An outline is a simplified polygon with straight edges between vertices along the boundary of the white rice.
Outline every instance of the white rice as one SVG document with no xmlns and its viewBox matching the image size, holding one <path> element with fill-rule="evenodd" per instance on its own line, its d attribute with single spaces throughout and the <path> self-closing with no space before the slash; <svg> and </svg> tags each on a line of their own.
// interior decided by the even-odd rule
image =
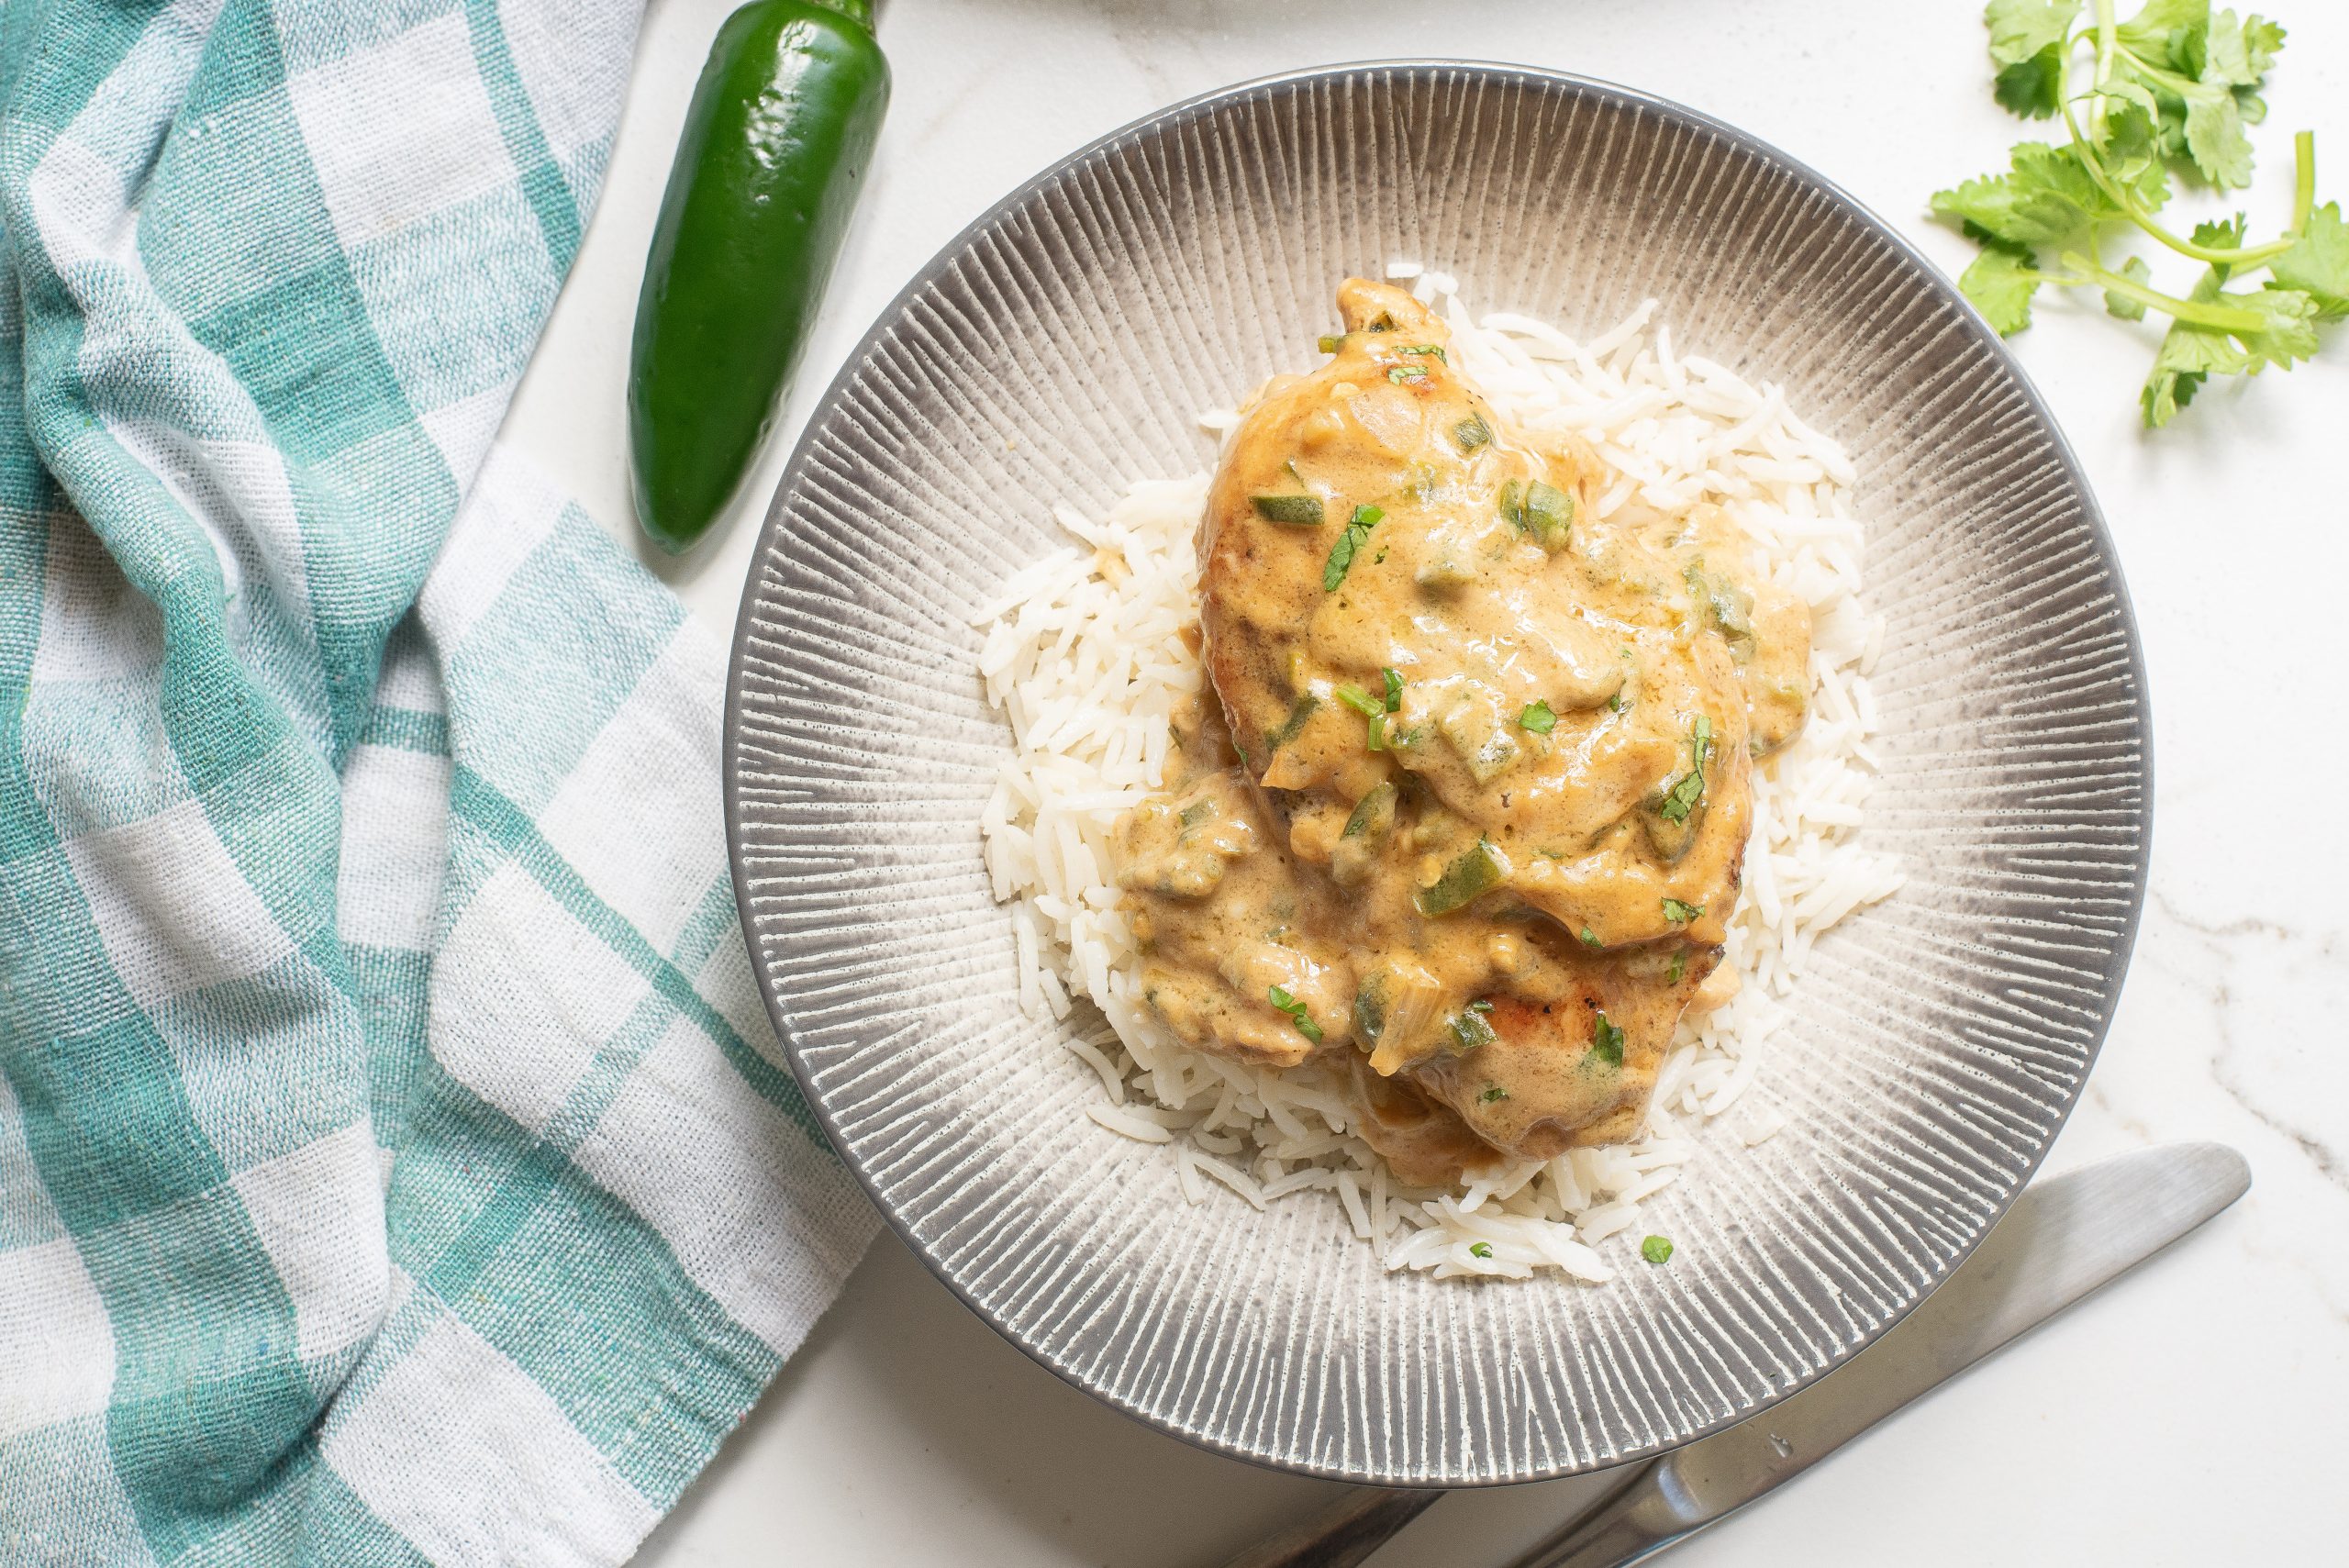
<svg viewBox="0 0 2349 1568">
<path fill-rule="evenodd" d="M 1611 1278 L 1610 1254 L 1637 1247 L 1639 1203 L 1677 1178 L 1706 1125 L 1730 1112 L 1764 1062 L 1819 935 L 1903 883 L 1899 864 L 1855 840 L 1874 779 L 1872 668 L 1884 631 L 1860 597 L 1862 528 L 1846 498 L 1856 475 L 1840 446 L 1797 417 L 1775 384 L 1754 386 L 1714 361 L 1678 352 L 1653 302 L 1586 342 L 1523 316 L 1471 317 L 1446 274 L 1400 261 L 1386 267 L 1450 320 L 1455 361 L 1520 428 L 1583 436 L 1615 471 L 1597 507 L 1602 517 L 1679 512 L 1703 500 L 1721 504 L 1754 541 L 1761 569 L 1811 606 L 1813 708 L 1800 739 L 1755 770 L 1753 827 L 1725 959 L 1743 983 L 1725 1006 L 1682 1022 L 1636 1140 L 1508 1166 L 1449 1192 L 1406 1188 L 1349 1127 L 1350 1110 L 1331 1069 L 1263 1070 L 1186 1048 L 1140 1004 L 1139 961 L 1110 880 L 1113 824 L 1162 784 L 1172 706 L 1203 681 L 1199 660 L 1182 639 L 1198 613 L 1194 535 L 1211 476 L 1138 483 L 1099 520 L 1056 509 L 1074 543 L 1016 573 L 974 624 L 985 628 L 978 672 L 1014 738 L 981 824 L 996 897 L 1013 904 L 1021 1003 L 1033 1016 L 1068 1018 L 1080 996 L 1099 1007 L 1063 1031 L 1063 1042 L 1102 1084 L 1086 1114 L 1099 1125 L 1164 1151 L 1191 1203 L 1317 1201 L 1392 1267 L 1520 1278 L 1546 1268 L 1595 1283 Z M 1755 1107 L 1729 1120 L 1735 1147 L 1760 1144 L 1783 1125 L 1777 1113 Z M 1228 435 L 1238 417 L 1221 410 L 1201 416 L 1204 428 Z"/>
</svg>

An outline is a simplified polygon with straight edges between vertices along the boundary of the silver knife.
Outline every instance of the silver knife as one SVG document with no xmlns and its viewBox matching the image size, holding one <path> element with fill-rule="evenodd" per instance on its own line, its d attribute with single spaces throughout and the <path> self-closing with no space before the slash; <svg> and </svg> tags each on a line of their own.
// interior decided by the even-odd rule
<svg viewBox="0 0 2349 1568">
<path fill-rule="evenodd" d="M 1842 1368 L 1744 1422 L 1626 1469 L 1601 1500 L 1508 1564 L 1507 1568 L 1614 1568 L 1650 1557 L 1763 1496 L 1909 1403 L 2165 1248 L 2234 1202 L 2250 1186 L 2249 1168 L 2235 1151 L 2216 1143 L 2188 1143 L 2125 1154 L 2032 1184 L 1973 1252 L 1901 1322 Z M 1348 1494 L 1321 1515 L 1245 1551 L 1225 1568 L 1353 1568 L 1443 1494 L 1365 1487 Z"/>
</svg>

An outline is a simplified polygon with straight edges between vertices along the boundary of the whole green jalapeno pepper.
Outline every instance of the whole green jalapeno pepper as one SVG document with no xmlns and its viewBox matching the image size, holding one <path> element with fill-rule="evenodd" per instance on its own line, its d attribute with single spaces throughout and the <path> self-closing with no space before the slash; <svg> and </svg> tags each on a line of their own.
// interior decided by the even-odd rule
<svg viewBox="0 0 2349 1568">
<path fill-rule="evenodd" d="M 639 518 L 647 534 L 673 553 L 690 547 L 723 511 L 755 462 L 803 350 L 869 166 L 889 95 L 889 71 L 874 36 L 870 0 L 752 0 L 723 23 L 696 87 L 649 254 L 635 321 L 629 394 L 632 476 Z"/>
</svg>

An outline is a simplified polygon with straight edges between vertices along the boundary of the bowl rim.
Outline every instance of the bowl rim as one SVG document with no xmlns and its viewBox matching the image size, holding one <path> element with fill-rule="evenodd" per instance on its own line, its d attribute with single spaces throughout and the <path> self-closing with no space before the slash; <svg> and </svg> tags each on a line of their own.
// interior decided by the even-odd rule
<svg viewBox="0 0 2349 1568">
<path fill-rule="evenodd" d="M 763 1006 L 804 1099 L 838 1158 L 902 1242 L 963 1307 L 1037 1364 L 1109 1408 L 1177 1440 L 1262 1468 L 1363 1485 L 1442 1489 L 1519 1485 L 1642 1462 L 1753 1418 L 1831 1374 L 1897 1326 L 1971 1255 L 2031 1184 L 2076 1108 L 2110 1033 L 2130 968 L 2148 889 L 2155 799 L 2153 712 L 2142 635 L 2116 545 L 2085 470 L 2046 401 L 2010 349 L 1925 252 L 1842 185 L 1762 138 L 1688 105 L 1606 79 L 1522 63 L 1437 56 L 1363 60 L 1295 68 L 1210 89 L 1143 114 L 1056 159 L 957 229 L 875 315 L 808 414 L 760 524 L 729 645 L 721 756 L 723 807 L 737 916 Z M 1130 140 L 1204 119 L 1264 95 L 1382 74 L 1418 77 L 1442 74 L 1565 88 L 1705 133 L 1783 170 L 1868 228 L 1947 303 L 1957 305 L 1959 323 L 2011 376 L 2076 495 L 2098 557 L 2108 572 L 2134 694 L 2143 785 L 2128 906 L 2106 967 L 2107 985 L 2074 1086 L 2049 1131 L 1979 1228 L 1898 1309 L 1807 1374 L 1786 1383 L 1748 1408 L 1728 1413 L 1669 1440 L 1627 1449 L 1598 1465 L 1517 1466 L 1506 1473 L 1429 1481 L 1284 1457 L 1175 1425 L 1166 1418 L 1091 1383 L 1013 1329 L 950 1274 L 884 1196 L 866 1170 L 844 1151 L 844 1138 L 824 1100 L 808 1089 L 801 1043 L 784 1012 L 785 997 L 760 952 L 760 938 L 750 913 L 738 761 L 752 611 L 763 588 L 761 563 L 782 529 L 786 506 L 813 461 L 816 439 L 835 417 L 885 334 L 912 301 L 952 268 L 972 242 L 1071 171 Z"/>
</svg>

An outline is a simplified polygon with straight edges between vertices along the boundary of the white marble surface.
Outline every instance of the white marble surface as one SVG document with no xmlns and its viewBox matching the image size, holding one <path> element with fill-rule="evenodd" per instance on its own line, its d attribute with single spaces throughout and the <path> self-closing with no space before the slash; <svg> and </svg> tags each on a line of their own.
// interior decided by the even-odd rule
<svg viewBox="0 0 2349 1568">
<path fill-rule="evenodd" d="M 2338 674 L 2349 600 L 2349 508 L 2337 475 L 2349 434 L 2349 328 L 2334 328 L 2326 361 L 2215 394 L 2165 436 L 2141 436 L 2132 401 L 2150 343 L 2119 324 L 2055 304 L 2020 350 L 2083 456 L 2119 539 L 2152 666 L 2158 785 L 2153 893 L 2120 1019 L 2053 1167 L 2154 1140 L 2218 1137 L 2249 1155 L 2256 1184 L 2243 1204 L 2134 1277 L 1907 1413 L 1763 1506 L 1682 1550 L 1675 1562 L 1699 1564 L 2306 1563 L 2343 1561 L 2349 1492 L 2349 926 L 2334 879 L 2349 869 Z M 1931 189 L 1998 164 L 2016 128 L 1990 102 L 1975 0 L 1489 0 L 1450 6 L 1432 0 L 881 0 L 897 92 L 881 157 L 828 311 L 754 500 L 694 559 L 654 564 L 712 626 L 729 627 L 760 511 L 801 419 L 870 319 L 938 247 L 1013 185 L 1077 145 L 1175 98 L 1278 69 L 1353 59 L 1443 53 L 1528 61 L 1611 78 L 1692 104 L 1767 138 L 1835 178 L 1954 272 L 1967 248 L 1921 215 Z M 885 1234 L 822 1327 L 639 1559 L 648 1568 L 791 1563 L 1203 1564 L 1318 1501 L 1328 1487 L 1208 1456 L 1097 1407 L 995 1338 Z M 651 220 L 695 70 L 729 0 L 655 0 L 605 200 L 508 429 L 624 539 L 630 538 L 621 412 L 627 336 Z M 2272 93 L 2259 228 L 2282 208 L 2288 129 L 2317 128 L 2330 195 L 2349 201 L 2349 4 L 2277 0 L 2294 33 Z M 1567 1482 L 1445 1499 L 1375 1561 L 1384 1568 L 1491 1563 L 1564 1511 L 1587 1483 Z"/>
</svg>

